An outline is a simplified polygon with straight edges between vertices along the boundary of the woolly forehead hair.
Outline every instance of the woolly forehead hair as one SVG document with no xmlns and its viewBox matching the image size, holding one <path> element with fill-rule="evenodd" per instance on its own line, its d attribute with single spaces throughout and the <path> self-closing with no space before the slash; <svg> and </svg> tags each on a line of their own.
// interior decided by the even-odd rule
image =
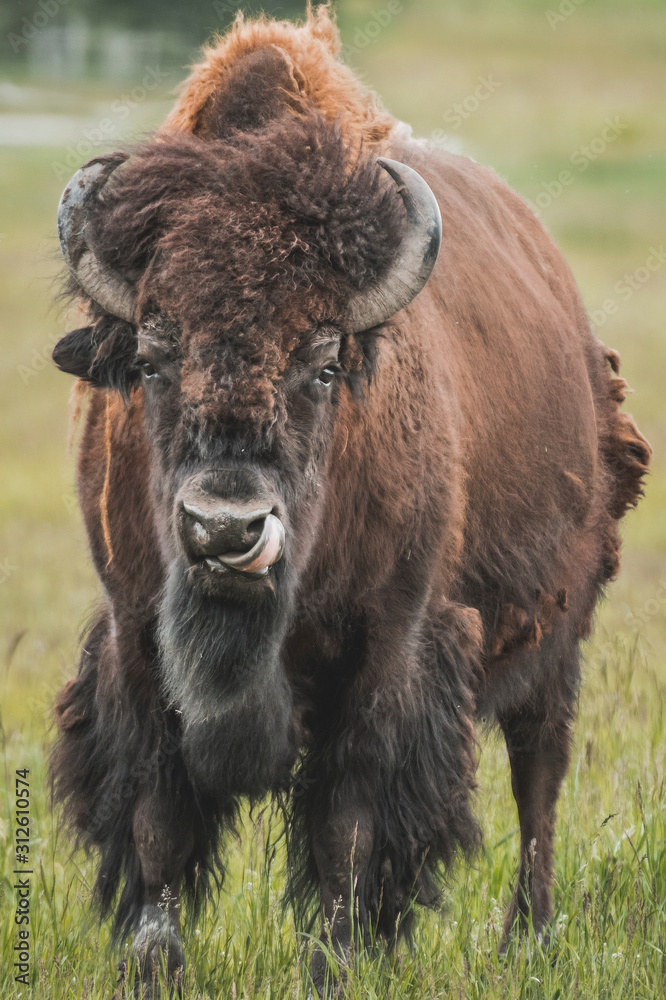
<svg viewBox="0 0 666 1000">
<path fill-rule="evenodd" d="M 313 114 L 300 118 L 292 118 L 257 133 L 236 133 L 230 140 L 205 141 L 183 133 L 167 133 L 138 148 L 112 178 L 96 216 L 90 242 L 95 253 L 107 264 L 138 281 L 145 310 L 156 307 L 177 322 L 182 332 L 184 390 L 192 406 L 210 408 L 213 384 L 220 418 L 262 420 L 271 418 L 276 383 L 299 339 L 321 321 L 336 321 L 348 293 L 374 284 L 389 266 L 403 235 L 404 213 L 397 189 L 371 156 L 349 146 L 340 128 Z M 220 386 L 228 387 L 222 401 Z"/>
</svg>

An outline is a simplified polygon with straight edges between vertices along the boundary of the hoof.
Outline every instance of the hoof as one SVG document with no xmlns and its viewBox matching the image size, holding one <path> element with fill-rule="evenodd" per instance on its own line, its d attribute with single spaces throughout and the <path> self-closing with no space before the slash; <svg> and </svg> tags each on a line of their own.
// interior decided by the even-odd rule
<svg viewBox="0 0 666 1000">
<path fill-rule="evenodd" d="M 556 942 L 556 934 L 551 923 L 542 926 L 540 930 L 534 932 L 534 939 L 530 937 L 528 927 L 516 921 L 511 930 L 504 932 L 499 948 L 498 954 L 501 959 L 506 960 L 513 953 L 524 950 L 527 956 L 528 962 L 532 960 L 532 940 L 536 939 L 536 944 L 541 951 L 553 954 L 552 962 L 556 960 L 557 955 Z"/>
<path fill-rule="evenodd" d="M 132 947 L 132 953 L 137 963 L 139 974 L 134 985 L 134 996 L 143 1000 L 156 1000 L 163 997 L 175 997 L 181 995 L 185 964 L 185 957 L 179 931 L 178 916 L 177 909 L 168 912 L 156 905 L 145 905 L 143 909 Z M 168 983 L 168 989 L 162 989 L 165 972 Z"/>
<path fill-rule="evenodd" d="M 113 995 L 112 1000 L 126 1000 L 127 996 L 126 986 L 127 974 L 127 964 L 124 960 L 117 965 L 118 979 L 117 987 Z"/>
<path fill-rule="evenodd" d="M 308 996 L 308 1000 L 315 1000 L 319 998 L 323 1000 L 334 1000 L 342 995 L 345 978 L 344 958 L 336 956 L 336 961 L 340 967 L 336 975 L 324 950 L 317 948 L 314 953 L 311 968 L 311 975 L 313 987 Z"/>
</svg>

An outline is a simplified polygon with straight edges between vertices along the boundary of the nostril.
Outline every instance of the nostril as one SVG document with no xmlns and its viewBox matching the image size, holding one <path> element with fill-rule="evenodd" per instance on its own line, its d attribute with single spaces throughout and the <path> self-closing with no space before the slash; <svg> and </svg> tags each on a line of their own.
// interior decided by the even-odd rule
<svg viewBox="0 0 666 1000">
<path fill-rule="evenodd" d="M 194 505 L 183 501 L 182 504 L 182 508 L 186 514 L 201 526 L 203 526 L 204 521 L 207 520 L 207 515 Z"/>
<path fill-rule="evenodd" d="M 247 539 L 249 543 L 248 547 L 254 544 L 258 539 L 260 537 L 265 525 L 265 516 L 253 519 L 247 526 L 246 531 Z"/>
<path fill-rule="evenodd" d="M 179 521 L 179 533 L 183 543 L 192 556 L 199 558 L 206 555 L 214 539 L 215 531 L 215 523 L 213 518 L 194 504 L 183 501 L 181 505 Z"/>
</svg>

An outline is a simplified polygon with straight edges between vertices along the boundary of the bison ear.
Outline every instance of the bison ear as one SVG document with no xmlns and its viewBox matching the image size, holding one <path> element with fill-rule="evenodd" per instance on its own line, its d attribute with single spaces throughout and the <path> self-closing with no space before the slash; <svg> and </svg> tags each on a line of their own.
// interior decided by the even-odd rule
<svg viewBox="0 0 666 1000">
<path fill-rule="evenodd" d="M 132 326 L 113 317 L 104 316 L 93 325 L 69 332 L 57 342 L 52 353 L 53 360 L 60 370 L 78 377 L 96 387 L 113 388 L 127 394 L 138 377 L 138 371 L 135 364 L 136 348 L 136 335 Z"/>
<path fill-rule="evenodd" d="M 74 375 L 80 378 L 88 379 L 89 372 L 94 354 L 93 341 L 93 327 L 89 326 L 69 332 L 56 343 L 52 353 L 52 359 L 60 370 L 66 373 Z"/>
</svg>

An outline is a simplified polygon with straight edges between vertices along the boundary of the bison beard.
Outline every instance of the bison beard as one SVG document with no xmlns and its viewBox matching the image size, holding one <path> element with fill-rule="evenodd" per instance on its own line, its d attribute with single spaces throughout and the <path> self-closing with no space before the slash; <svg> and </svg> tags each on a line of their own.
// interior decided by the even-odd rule
<svg viewBox="0 0 666 1000">
<path fill-rule="evenodd" d="M 240 794 L 258 798 L 272 788 L 287 786 L 296 754 L 291 726 L 293 696 L 280 662 L 280 651 L 289 619 L 289 587 L 278 585 L 259 602 L 219 601 L 191 585 L 186 564 L 178 560 L 171 568 L 158 618 L 158 640 L 161 653 L 160 672 L 168 699 L 182 717 L 182 753 L 195 789 L 225 804 Z"/>
</svg>

